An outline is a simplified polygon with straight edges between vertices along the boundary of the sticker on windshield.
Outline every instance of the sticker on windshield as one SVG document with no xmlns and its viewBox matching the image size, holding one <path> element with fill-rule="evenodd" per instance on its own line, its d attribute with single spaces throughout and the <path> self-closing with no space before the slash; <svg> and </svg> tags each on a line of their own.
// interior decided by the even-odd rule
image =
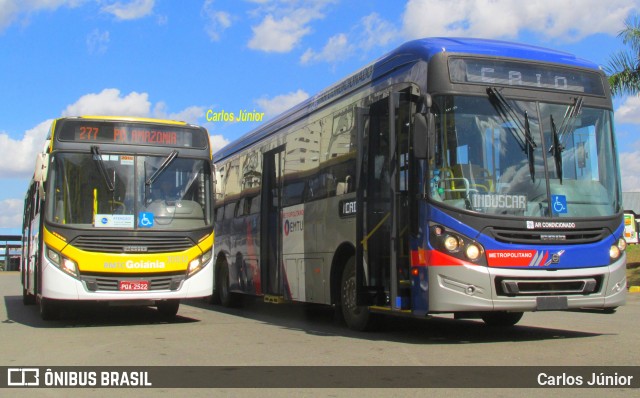
<svg viewBox="0 0 640 398">
<path fill-rule="evenodd" d="M 130 155 L 122 155 L 120 158 L 121 165 L 133 165 L 134 163 L 134 157 Z"/>
<path fill-rule="evenodd" d="M 148 228 L 153 227 L 154 223 L 154 214 L 150 212 L 140 212 L 138 218 L 138 227 L 144 228 Z"/>
<path fill-rule="evenodd" d="M 134 215 L 108 214 L 96 214 L 94 218 L 94 227 L 99 228 L 133 228 L 134 224 Z"/>
<path fill-rule="evenodd" d="M 505 209 L 526 210 L 527 206 L 527 199 L 526 195 L 491 194 L 474 194 L 471 196 L 472 200 L 472 206 L 477 209 L 481 208 L 490 209 Z"/>
<path fill-rule="evenodd" d="M 555 214 L 563 214 L 568 213 L 567 202 L 566 196 L 564 195 L 551 195 L 551 200 L 553 212 Z"/>
</svg>

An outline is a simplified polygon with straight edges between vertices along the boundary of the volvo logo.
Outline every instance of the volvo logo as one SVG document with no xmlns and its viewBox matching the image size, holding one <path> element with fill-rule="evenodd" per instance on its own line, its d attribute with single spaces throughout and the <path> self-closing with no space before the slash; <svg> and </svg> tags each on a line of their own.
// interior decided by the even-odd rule
<svg viewBox="0 0 640 398">
<path fill-rule="evenodd" d="M 124 246 L 123 248 L 124 252 L 134 252 L 138 253 L 143 252 L 147 252 L 148 250 L 149 249 L 145 246 Z"/>
</svg>

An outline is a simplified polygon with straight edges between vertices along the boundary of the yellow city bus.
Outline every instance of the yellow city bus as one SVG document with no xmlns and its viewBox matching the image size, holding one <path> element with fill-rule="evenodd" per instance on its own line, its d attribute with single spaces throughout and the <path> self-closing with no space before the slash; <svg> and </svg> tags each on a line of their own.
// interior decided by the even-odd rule
<svg viewBox="0 0 640 398">
<path fill-rule="evenodd" d="M 43 150 L 36 158 L 36 169 L 25 198 L 23 225 L 24 254 L 21 266 L 24 304 L 38 304 L 42 318 L 46 320 L 59 318 L 60 311 L 67 303 L 83 301 L 156 306 L 161 315 L 172 317 L 176 315 L 181 300 L 212 295 L 213 274 L 212 257 L 213 243 L 211 150 L 208 132 L 204 128 L 177 121 L 124 117 L 84 116 L 57 119 L 53 122 Z"/>
</svg>

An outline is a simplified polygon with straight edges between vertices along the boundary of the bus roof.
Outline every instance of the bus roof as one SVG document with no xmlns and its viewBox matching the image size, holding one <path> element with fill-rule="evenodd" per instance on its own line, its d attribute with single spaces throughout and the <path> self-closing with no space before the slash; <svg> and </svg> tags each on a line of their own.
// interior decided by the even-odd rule
<svg viewBox="0 0 640 398">
<path fill-rule="evenodd" d="M 331 99 L 331 93 L 339 92 L 342 87 L 344 93 L 354 90 L 365 83 L 373 81 L 404 65 L 408 65 L 422 60 L 427 62 L 434 56 L 439 53 L 471 54 L 496 57 L 502 57 L 552 63 L 567 66 L 599 70 L 598 65 L 569 53 L 530 45 L 496 40 L 469 38 L 452 38 L 436 37 L 410 41 L 400 46 L 353 74 L 272 119 L 229 144 L 213 155 L 215 162 L 230 156 L 241 150 L 250 146 L 279 129 L 285 126 L 304 114 L 304 110 L 311 105 L 317 105 L 325 99 Z"/>
<path fill-rule="evenodd" d="M 92 115 L 83 115 L 76 118 L 83 119 L 99 120 L 110 121 L 121 121 L 134 122 L 157 123 L 161 124 L 182 125 L 187 125 L 187 122 L 165 119 L 160 119 L 143 117 L 123 116 L 114 116 Z M 77 117 L 68 117 L 66 118 L 60 118 L 63 119 L 74 119 Z"/>
</svg>

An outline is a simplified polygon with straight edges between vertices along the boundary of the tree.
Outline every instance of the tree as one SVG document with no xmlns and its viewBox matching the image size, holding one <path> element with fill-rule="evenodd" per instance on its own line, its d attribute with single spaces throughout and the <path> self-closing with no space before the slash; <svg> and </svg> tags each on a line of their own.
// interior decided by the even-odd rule
<svg viewBox="0 0 640 398">
<path fill-rule="evenodd" d="M 630 51 L 621 51 L 611 56 L 607 67 L 605 67 L 605 71 L 609 77 L 609 82 L 614 95 L 627 94 L 636 95 L 640 94 L 640 18 L 636 17 L 629 17 L 625 22 L 625 27 L 618 35 L 622 40 L 624 44 L 630 47 Z"/>
</svg>

